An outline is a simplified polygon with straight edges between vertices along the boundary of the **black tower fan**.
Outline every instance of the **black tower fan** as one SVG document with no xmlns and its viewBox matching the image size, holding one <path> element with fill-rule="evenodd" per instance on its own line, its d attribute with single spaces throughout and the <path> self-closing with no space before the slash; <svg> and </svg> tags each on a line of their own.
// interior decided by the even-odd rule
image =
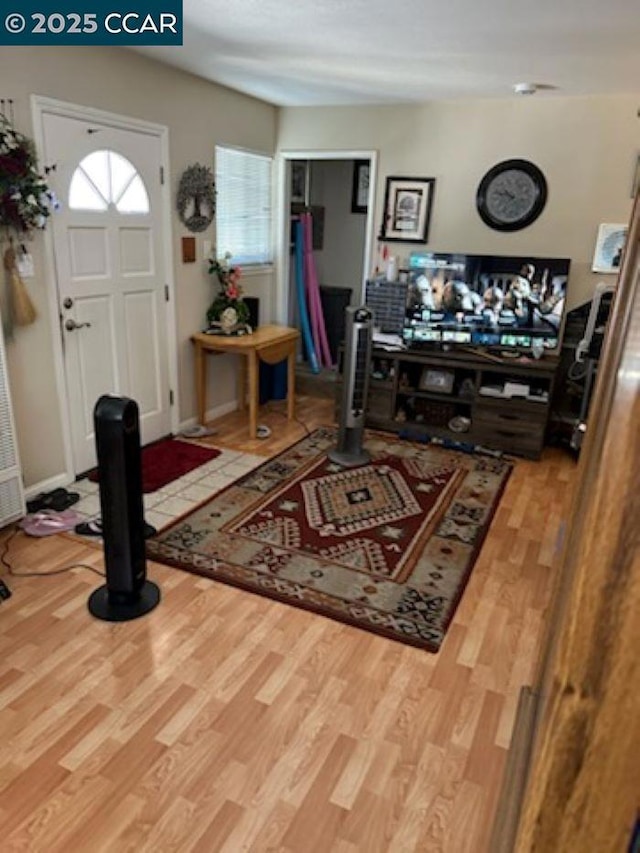
<svg viewBox="0 0 640 853">
<path fill-rule="evenodd" d="M 345 345 L 343 369 L 343 390 L 337 447 L 328 453 L 330 460 L 344 467 L 354 467 L 368 463 L 371 457 L 362 445 L 369 380 L 373 327 L 373 312 L 367 307 L 348 307 L 345 311 Z"/>
<path fill-rule="evenodd" d="M 106 584 L 93 592 L 88 600 L 88 607 L 93 616 L 108 621 L 126 621 L 146 614 L 156 606 L 160 599 L 160 589 L 153 583 L 146 580 L 146 565 L 142 487 L 142 477 L 138 405 L 131 399 L 105 395 L 98 400 L 94 409 L 94 415 L 106 577 Z"/>
</svg>

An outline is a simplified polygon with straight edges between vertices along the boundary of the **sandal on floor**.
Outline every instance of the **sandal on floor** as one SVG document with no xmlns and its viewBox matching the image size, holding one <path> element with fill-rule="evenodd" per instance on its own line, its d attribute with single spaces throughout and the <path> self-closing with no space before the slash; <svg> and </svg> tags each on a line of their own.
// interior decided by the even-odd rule
<svg viewBox="0 0 640 853">
<path fill-rule="evenodd" d="M 90 536 L 102 536 L 102 522 L 99 520 L 91 520 L 93 521 L 84 522 L 77 524 L 74 529 L 74 532 L 81 535 Z"/>
<path fill-rule="evenodd" d="M 67 490 L 64 488 L 57 488 L 49 492 L 42 492 L 36 497 L 26 502 L 29 513 L 34 513 L 46 508 L 47 502 L 56 499 L 58 499 L 66 494 Z"/>
<path fill-rule="evenodd" d="M 144 539 L 150 538 L 157 534 L 157 529 L 145 521 L 144 524 Z"/>
<path fill-rule="evenodd" d="M 208 437 L 216 434 L 217 430 L 214 428 L 202 425 L 196 425 L 196 426 L 185 428 L 180 434 L 181 437 L 194 439 Z"/>
<path fill-rule="evenodd" d="M 95 519 L 90 521 L 77 524 L 74 529 L 75 533 L 80 535 L 101 537 L 103 534 L 102 519 Z M 149 538 L 156 534 L 157 530 L 149 524 L 144 521 L 144 538 Z"/>
<path fill-rule="evenodd" d="M 75 511 L 68 510 L 59 512 L 51 510 L 43 510 L 24 517 L 19 525 L 29 536 L 41 537 L 67 531 L 73 530 L 80 518 Z"/>
<path fill-rule="evenodd" d="M 41 494 L 31 501 L 27 502 L 27 508 L 30 513 L 36 513 L 43 510 L 54 510 L 58 512 L 64 511 L 79 501 L 80 497 L 79 493 L 66 491 L 68 490 L 64 488 L 56 488 L 50 492 Z"/>
</svg>

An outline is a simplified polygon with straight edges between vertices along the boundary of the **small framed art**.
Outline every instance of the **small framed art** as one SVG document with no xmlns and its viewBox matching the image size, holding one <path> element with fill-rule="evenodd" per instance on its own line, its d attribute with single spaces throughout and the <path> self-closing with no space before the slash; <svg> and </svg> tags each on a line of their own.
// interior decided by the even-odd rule
<svg viewBox="0 0 640 853">
<path fill-rule="evenodd" d="M 620 270 L 622 256 L 627 236 L 628 229 L 627 225 L 619 224 L 604 223 L 599 226 L 592 266 L 592 271 L 600 273 L 616 273 Z"/>
<path fill-rule="evenodd" d="M 295 160 L 291 162 L 291 203 L 309 205 L 309 162 Z"/>
<path fill-rule="evenodd" d="M 351 213 L 366 213 L 368 208 L 368 204 L 370 173 L 370 160 L 355 160 L 353 166 L 352 198 L 351 205 Z"/>
<path fill-rule="evenodd" d="M 435 178 L 414 178 L 393 176 L 386 179 L 386 186 L 383 219 L 380 237 L 385 241 L 427 243 L 428 236 Z"/>
</svg>

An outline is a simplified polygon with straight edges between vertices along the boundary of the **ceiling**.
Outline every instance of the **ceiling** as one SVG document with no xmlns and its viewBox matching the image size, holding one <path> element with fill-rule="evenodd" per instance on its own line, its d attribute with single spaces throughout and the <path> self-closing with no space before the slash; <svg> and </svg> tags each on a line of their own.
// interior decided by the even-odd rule
<svg viewBox="0 0 640 853">
<path fill-rule="evenodd" d="M 514 97 L 512 87 L 517 82 L 533 82 L 543 87 L 537 96 L 640 93 L 640 7 L 637 0 L 453 0 L 295 0 L 184 0 L 184 46 L 138 48 L 138 52 L 281 106 L 406 103 L 436 99 Z"/>
</svg>

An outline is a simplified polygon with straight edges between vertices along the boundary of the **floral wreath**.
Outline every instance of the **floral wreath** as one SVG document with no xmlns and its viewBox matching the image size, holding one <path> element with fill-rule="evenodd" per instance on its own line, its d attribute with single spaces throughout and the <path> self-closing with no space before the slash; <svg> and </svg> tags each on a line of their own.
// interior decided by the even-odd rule
<svg viewBox="0 0 640 853">
<path fill-rule="evenodd" d="M 38 171 L 35 147 L 31 140 L 15 130 L 6 116 L 0 114 L 0 227 L 13 230 L 20 236 L 29 236 L 32 231 L 44 229 L 51 210 L 59 207 L 54 193 L 48 186 L 46 178 Z M 44 169 L 46 176 L 56 167 Z"/>
<path fill-rule="evenodd" d="M 211 169 L 207 167 L 196 164 L 185 170 L 180 180 L 177 195 L 177 210 L 181 221 L 191 232 L 202 232 L 209 226 L 214 217 L 216 205 L 216 194 L 215 183 Z M 187 214 L 193 204 L 193 210 L 189 215 Z"/>
</svg>

